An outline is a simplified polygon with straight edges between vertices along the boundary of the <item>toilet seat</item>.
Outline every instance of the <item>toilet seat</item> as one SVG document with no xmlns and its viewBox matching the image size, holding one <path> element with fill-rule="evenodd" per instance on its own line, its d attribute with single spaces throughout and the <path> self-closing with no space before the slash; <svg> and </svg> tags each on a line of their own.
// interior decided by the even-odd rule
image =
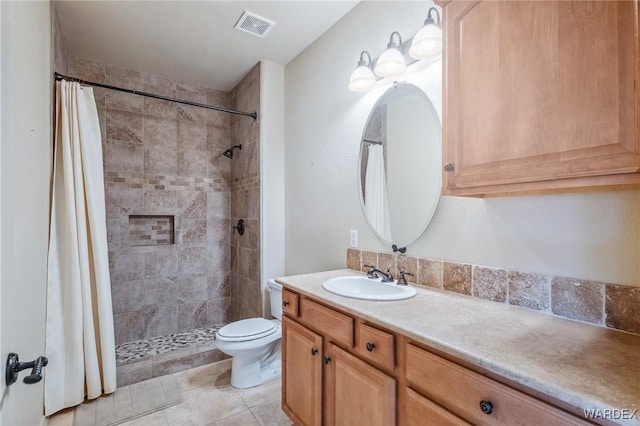
<svg viewBox="0 0 640 426">
<path fill-rule="evenodd" d="M 223 327 L 217 332 L 216 339 L 219 340 L 229 342 L 239 342 L 255 340 L 274 334 L 278 331 L 278 327 L 274 322 L 261 318 L 251 318 L 234 322 Z"/>
</svg>

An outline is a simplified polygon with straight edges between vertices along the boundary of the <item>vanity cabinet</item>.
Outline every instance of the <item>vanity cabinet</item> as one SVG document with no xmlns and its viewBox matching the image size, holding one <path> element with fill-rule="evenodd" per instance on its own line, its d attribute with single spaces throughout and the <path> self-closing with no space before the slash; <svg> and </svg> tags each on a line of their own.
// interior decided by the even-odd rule
<svg viewBox="0 0 640 426">
<path fill-rule="evenodd" d="M 466 1 L 443 2 L 444 51 L 443 116 L 443 194 L 477 196 L 508 193 L 547 192 L 604 186 L 633 185 L 637 187 L 640 182 L 640 68 L 639 59 L 638 0 L 630 1 L 520 1 L 516 2 Z"/>
<path fill-rule="evenodd" d="M 391 334 L 376 329 L 363 323 L 356 324 L 355 318 L 304 297 L 297 299 L 298 312 L 293 314 L 292 309 L 284 310 L 282 347 L 283 371 L 282 409 L 298 425 L 348 425 L 364 424 L 371 426 L 386 426 L 396 424 L 396 378 L 375 366 L 386 367 L 386 371 L 393 371 L 395 347 L 389 346 Z M 295 298 L 285 289 L 285 296 L 290 303 Z M 354 336 L 357 332 L 362 342 L 354 345 Z M 373 361 L 369 363 L 361 358 Z"/>
<path fill-rule="evenodd" d="M 419 412 L 431 413 L 443 419 L 442 424 L 467 424 L 500 425 L 520 424 L 525 425 L 586 425 L 591 424 L 551 405 L 445 359 L 407 342 L 406 351 L 406 369 L 408 410 L 415 410 Z M 418 414 L 409 412 L 409 418 L 416 418 Z"/>
<path fill-rule="evenodd" d="M 339 426 L 366 425 L 395 425 L 396 409 L 396 380 L 337 346 L 330 344 L 328 353 L 326 401 L 327 407 L 327 420 L 326 424 Z"/>
<path fill-rule="evenodd" d="M 284 288 L 283 300 L 291 302 L 295 300 L 296 309 L 284 309 L 282 343 L 283 365 L 282 410 L 298 425 L 357 425 L 378 426 L 403 425 L 420 426 L 499 425 L 510 424 L 533 425 L 586 425 L 590 423 L 551 404 L 492 378 L 490 373 L 475 371 L 431 351 L 423 345 L 401 334 L 391 332 L 378 325 L 325 305 L 305 295 L 298 295 Z"/>
<path fill-rule="evenodd" d="M 283 320 L 283 336 L 282 340 L 283 362 L 282 403 L 288 415 L 299 423 L 306 425 L 321 425 L 322 415 L 322 376 L 323 338 L 285 316 Z"/>
</svg>

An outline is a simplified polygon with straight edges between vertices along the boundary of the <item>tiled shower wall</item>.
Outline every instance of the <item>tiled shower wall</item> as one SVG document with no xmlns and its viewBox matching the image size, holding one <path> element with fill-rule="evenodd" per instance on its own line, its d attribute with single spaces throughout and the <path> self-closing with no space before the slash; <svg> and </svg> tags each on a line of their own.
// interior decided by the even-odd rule
<svg viewBox="0 0 640 426">
<path fill-rule="evenodd" d="M 231 119 L 231 145 L 242 144 L 242 149 L 234 152 L 231 169 L 231 217 L 232 225 L 236 225 L 239 219 L 244 219 L 245 233 L 241 237 L 236 231 L 231 238 L 231 274 L 232 316 L 234 320 L 262 316 L 262 297 L 260 277 L 260 188 L 259 161 L 259 120 L 233 115 Z M 260 75 L 259 63 L 230 93 L 232 108 L 248 112 L 259 111 Z"/>
<path fill-rule="evenodd" d="M 231 318 L 230 268 L 231 264 L 231 160 L 221 155 L 231 144 L 230 114 L 108 90 L 94 88 L 102 130 L 106 192 L 107 222 L 116 343 L 164 335 L 184 330 L 230 322 Z M 72 76 L 96 82 L 214 105 L 230 106 L 229 93 L 186 84 L 160 76 L 147 74 L 114 66 L 72 58 L 69 71 Z M 173 217 L 173 244 L 134 245 L 130 233 L 130 215 Z M 253 122 L 252 118 L 242 117 L 249 122 Z"/>
</svg>

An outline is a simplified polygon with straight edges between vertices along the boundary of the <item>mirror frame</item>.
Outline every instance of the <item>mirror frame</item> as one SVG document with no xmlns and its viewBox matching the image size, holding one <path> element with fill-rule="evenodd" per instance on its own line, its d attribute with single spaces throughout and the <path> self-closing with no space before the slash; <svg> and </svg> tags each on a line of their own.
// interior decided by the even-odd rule
<svg viewBox="0 0 640 426">
<path fill-rule="evenodd" d="M 420 239 L 430 224 L 436 211 L 442 196 L 442 174 L 440 167 L 442 160 L 442 121 L 427 93 L 418 86 L 411 83 L 394 81 L 392 86 L 381 94 L 369 112 L 369 115 L 365 124 L 360 141 L 357 170 L 358 187 L 361 209 L 369 228 L 379 241 L 385 245 L 392 247 L 394 251 L 406 252 L 405 248 Z M 440 158 L 438 162 L 437 184 L 439 189 L 439 195 L 431 205 L 428 210 L 427 219 L 415 236 L 406 242 L 401 242 L 402 246 L 393 241 L 389 241 L 384 238 L 374 229 L 367 216 L 363 190 L 363 186 L 361 174 L 365 135 L 368 127 L 373 117 L 373 113 L 376 109 L 384 100 L 386 96 L 400 87 L 412 87 L 416 92 L 421 94 L 427 102 L 427 107 L 437 119 L 440 126 Z"/>
</svg>

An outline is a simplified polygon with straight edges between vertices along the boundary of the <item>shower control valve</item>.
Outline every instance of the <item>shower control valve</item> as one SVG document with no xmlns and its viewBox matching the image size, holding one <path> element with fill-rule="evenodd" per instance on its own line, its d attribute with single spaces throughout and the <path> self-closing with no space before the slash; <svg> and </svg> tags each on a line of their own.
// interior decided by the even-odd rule
<svg viewBox="0 0 640 426">
<path fill-rule="evenodd" d="M 234 233 L 235 234 L 236 229 L 241 237 L 244 233 L 244 221 L 243 219 L 239 219 L 236 226 L 233 227 Z"/>
</svg>

